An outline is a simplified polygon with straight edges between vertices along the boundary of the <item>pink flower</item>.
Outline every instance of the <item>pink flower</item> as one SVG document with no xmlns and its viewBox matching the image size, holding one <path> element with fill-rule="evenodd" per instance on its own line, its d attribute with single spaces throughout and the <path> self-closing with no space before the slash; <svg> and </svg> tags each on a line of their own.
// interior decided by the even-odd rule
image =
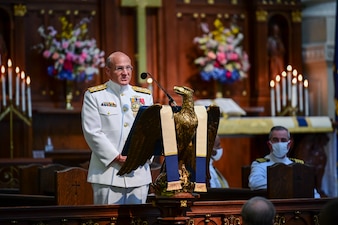
<svg viewBox="0 0 338 225">
<path fill-rule="evenodd" d="M 207 53 L 207 57 L 211 59 L 216 59 L 216 54 L 214 52 L 210 51 Z"/>
<path fill-rule="evenodd" d="M 231 52 L 229 53 L 228 54 L 228 59 L 234 61 L 239 59 L 238 53 L 237 55 L 235 52 Z"/>
<path fill-rule="evenodd" d="M 224 63 L 225 65 L 227 61 L 225 52 L 218 52 L 217 55 L 217 59 L 220 63 L 224 65 Z"/>
<path fill-rule="evenodd" d="M 73 53 L 69 52 L 66 54 L 66 60 L 71 61 L 72 61 L 74 57 Z"/>
<path fill-rule="evenodd" d="M 43 50 L 43 57 L 48 58 L 52 55 L 51 54 L 49 50 L 45 50 L 44 52 Z"/>
<path fill-rule="evenodd" d="M 52 56 L 53 61 L 54 60 L 57 60 L 59 58 L 59 54 L 60 53 L 54 52 Z"/>
<path fill-rule="evenodd" d="M 69 45 L 69 42 L 67 41 L 63 41 L 62 43 L 62 47 L 63 49 L 67 49 Z"/>
</svg>

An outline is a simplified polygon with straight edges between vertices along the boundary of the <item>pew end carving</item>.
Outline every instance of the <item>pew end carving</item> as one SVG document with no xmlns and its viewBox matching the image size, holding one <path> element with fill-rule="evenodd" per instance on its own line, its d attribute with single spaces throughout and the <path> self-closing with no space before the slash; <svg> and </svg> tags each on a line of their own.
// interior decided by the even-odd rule
<svg viewBox="0 0 338 225">
<path fill-rule="evenodd" d="M 88 171 L 85 169 L 77 167 L 71 167 L 63 170 L 55 171 L 56 187 L 56 199 L 57 205 L 84 205 L 93 204 L 93 193 L 91 184 L 87 182 L 87 177 Z"/>
</svg>

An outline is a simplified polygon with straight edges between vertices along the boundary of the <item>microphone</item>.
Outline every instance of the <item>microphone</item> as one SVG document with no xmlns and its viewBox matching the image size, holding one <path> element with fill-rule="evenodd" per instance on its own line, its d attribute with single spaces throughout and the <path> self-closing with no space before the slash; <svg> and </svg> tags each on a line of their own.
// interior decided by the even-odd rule
<svg viewBox="0 0 338 225">
<path fill-rule="evenodd" d="M 176 102 L 175 101 L 169 94 L 158 82 L 151 74 L 147 72 L 142 72 L 144 73 L 140 73 L 142 74 L 140 75 L 142 79 L 146 79 L 148 75 L 149 75 L 161 90 L 165 93 L 169 100 L 169 105 L 177 106 Z"/>
</svg>

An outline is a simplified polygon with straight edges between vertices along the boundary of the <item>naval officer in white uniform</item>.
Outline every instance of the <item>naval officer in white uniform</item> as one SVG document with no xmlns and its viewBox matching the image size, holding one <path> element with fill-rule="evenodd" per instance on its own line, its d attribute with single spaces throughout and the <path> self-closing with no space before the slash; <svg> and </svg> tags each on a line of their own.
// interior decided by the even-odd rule
<svg viewBox="0 0 338 225">
<path fill-rule="evenodd" d="M 125 54 L 121 52 L 114 52 L 107 58 L 105 72 L 109 80 L 104 84 L 90 88 L 85 92 L 82 110 L 82 126 L 85 139 L 92 152 L 89 165 L 87 181 L 92 184 L 94 195 L 94 204 L 141 204 L 146 202 L 150 183 L 152 182 L 149 162 L 130 173 L 119 177 L 117 173 L 126 160 L 126 156 L 122 156 L 121 152 L 140 106 L 153 104 L 153 99 L 151 93 L 148 89 L 132 86 L 129 83 L 132 76 L 132 70 L 131 59 Z"/>
</svg>

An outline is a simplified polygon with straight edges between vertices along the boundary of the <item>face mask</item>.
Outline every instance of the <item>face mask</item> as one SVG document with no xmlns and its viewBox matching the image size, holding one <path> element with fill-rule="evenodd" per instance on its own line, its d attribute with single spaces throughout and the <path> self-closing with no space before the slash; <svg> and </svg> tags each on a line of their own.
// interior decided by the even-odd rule
<svg viewBox="0 0 338 225">
<path fill-rule="evenodd" d="M 218 161 L 221 157 L 223 152 L 223 149 L 221 148 L 217 149 L 215 149 L 216 151 L 216 155 L 212 156 L 212 158 L 214 161 Z"/>
<path fill-rule="evenodd" d="M 288 146 L 289 142 L 279 142 L 275 143 L 271 143 L 272 147 L 272 153 L 275 157 L 280 158 L 285 157 L 288 152 Z"/>
</svg>

